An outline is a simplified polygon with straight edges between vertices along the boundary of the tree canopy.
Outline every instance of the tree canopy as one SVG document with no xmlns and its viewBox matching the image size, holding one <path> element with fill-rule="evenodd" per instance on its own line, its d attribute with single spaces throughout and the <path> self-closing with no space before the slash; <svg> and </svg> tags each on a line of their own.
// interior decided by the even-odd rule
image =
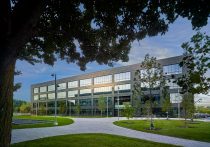
<svg viewBox="0 0 210 147">
<path fill-rule="evenodd" d="M 148 36 L 154 36 L 158 34 L 164 34 L 168 29 L 168 25 L 176 20 L 177 17 L 181 16 L 191 20 L 193 29 L 199 28 L 207 24 L 210 10 L 209 2 L 205 0 L 181 1 L 171 1 L 167 0 L 151 1 L 146 0 L 140 1 L 128 1 L 114 0 L 116 1 L 98 0 L 93 1 L 75 0 L 72 1 L 68 0 L 29 0 L 5 0 L 0 3 L 0 9 L 1 13 L 0 20 L 0 38 L 4 46 L 11 48 L 19 48 L 15 53 L 18 59 L 28 61 L 32 64 L 39 61 L 43 61 L 48 64 L 52 65 L 58 56 L 68 62 L 75 62 L 83 69 L 85 69 L 85 64 L 89 62 L 96 61 L 100 64 L 110 64 L 114 61 L 122 60 L 127 61 L 130 48 L 130 44 L 135 38 L 140 40 Z"/>
</svg>

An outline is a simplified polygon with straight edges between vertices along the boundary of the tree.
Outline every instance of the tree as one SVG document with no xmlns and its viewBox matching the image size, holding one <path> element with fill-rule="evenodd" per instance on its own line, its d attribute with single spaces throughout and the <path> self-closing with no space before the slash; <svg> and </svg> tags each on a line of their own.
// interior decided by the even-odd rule
<svg viewBox="0 0 210 147">
<path fill-rule="evenodd" d="M 66 103 L 65 102 L 61 102 L 60 105 L 59 110 L 60 114 L 62 114 L 66 113 L 67 109 Z"/>
<path fill-rule="evenodd" d="M 21 108 L 19 108 L 21 113 L 30 113 L 31 111 L 31 104 L 29 103 L 22 103 L 20 107 Z"/>
<path fill-rule="evenodd" d="M 192 21 L 193 29 L 206 25 L 209 15 L 209 6 L 207 1 L 194 1 L 198 3 L 184 1 L 107 1 L 103 0 L 89 1 L 75 0 L 77 1 L 59 0 L 2 0 L 0 3 L 0 45 L 1 50 L 0 59 L 0 124 L 0 140 L 1 146 L 9 146 L 11 138 L 12 106 L 14 71 L 16 60 L 25 60 L 32 64 L 42 61 L 52 66 L 57 57 L 69 62 L 73 62 L 79 65 L 81 69 L 85 69 L 85 65 L 89 62 L 97 61 L 100 64 L 107 64 L 111 65 L 113 61 L 119 61 L 117 60 L 127 61 L 131 42 L 135 39 L 141 40 L 147 36 L 154 36 L 158 34 L 164 34 L 168 29 L 168 25 L 174 22 L 178 16 L 185 17 Z M 80 45 L 80 49 L 76 49 L 76 45 Z"/>
<path fill-rule="evenodd" d="M 199 32 L 197 34 L 192 37 L 190 42 L 186 42 L 182 44 L 182 48 L 183 48 L 185 52 L 184 55 L 183 60 L 180 64 L 180 66 L 184 68 L 186 72 L 179 78 L 178 77 L 177 83 L 182 89 L 181 93 L 185 94 L 185 96 L 203 93 L 201 94 L 207 94 L 209 89 L 210 89 L 210 78 L 206 76 L 207 71 L 210 69 L 210 37 L 206 35 Z M 192 102 L 191 102 L 187 100 L 183 100 L 194 106 L 194 99 L 191 99 Z M 192 121 L 193 119 L 193 114 L 192 116 Z"/>
<path fill-rule="evenodd" d="M 42 115 L 46 115 L 46 108 L 44 104 L 42 103 L 40 103 L 39 109 L 39 113 Z"/>
<path fill-rule="evenodd" d="M 123 116 L 125 116 L 129 121 L 129 118 L 132 118 L 134 113 L 134 109 L 129 103 L 125 103 L 124 106 L 123 113 L 122 111 Z"/>
<path fill-rule="evenodd" d="M 161 81 L 163 77 L 162 73 L 162 69 L 159 63 L 158 64 L 156 58 L 148 56 L 150 55 L 148 54 L 146 55 L 145 56 L 144 61 L 142 61 L 140 65 L 140 69 L 137 70 L 135 74 L 134 83 L 138 83 L 133 85 L 137 88 L 133 88 L 136 89 L 141 89 L 137 91 L 142 91 L 144 102 L 146 102 L 146 101 L 150 103 L 150 111 L 149 109 L 150 115 L 150 129 L 154 129 L 154 126 L 152 118 L 153 116 L 153 108 L 155 104 L 154 96 L 153 95 L 153 91 L 160 87 L 160 81 Z"/>
<path fill-rule="evenodd" d="M 98 100 L 98 108 L 101 112 L 101 118 L 104 110 L 105 112 L 106 106 L 106 104 L 104 96 L 100 96 Z"/>
<path fill-rule="evenodd" d="M 170 99 L 169 87 L 167 85 L 166 87 L 166 82 L 165 78 L 163 78 L 162 87 L 163 87 L 162 92 L 162 101 L 163 99 L 162 107 L 162 111 L 167 113 L 167 121 L 168 119 L 168 114 L 170 109 L 172 105 Z"/>
<path fill-rule="evenodd" d="M 80 115 L 81 108 L 79 102 L 78 102 L 75 107 L 75 111 L 78 116 Z"/>
<path fill-rule="evenodd" d="M 181 101 L 181 105 L 183 108 L 183 113 L 185 120 L 185 127 L 187 127 L 187 118 L 192 118 L 192 117 L 194 114 L 195 108 L 193 98 L 194 100 L 194 95 L 191 93 L 185 93 L 183 96 L 182 103 Z"/>
<path fill-rule="evenodd" d="M 20 107 L 22 104 L 26 104 L 27 102 L 22 100 L 14 99 L 13 102 L 13 108 L 14 112 L 19 112 L 20 111 Z"/>
</svg>

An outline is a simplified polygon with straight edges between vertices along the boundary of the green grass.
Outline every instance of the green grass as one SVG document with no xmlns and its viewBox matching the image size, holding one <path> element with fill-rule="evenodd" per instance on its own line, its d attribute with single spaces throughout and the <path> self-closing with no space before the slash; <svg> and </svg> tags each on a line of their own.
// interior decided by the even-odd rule
<svg viewBox="0 0 210 147">
<path fill-rule="evenodd" d="M 118 121 L 114 122 L 114 124 L 119 126 L 136 130 L 141 131 L 158 134 L 183 138 L 195 140 L 210 142 L 210 123 L 206 122 L 204 122 L 196 121 L 188 124 L 188 128 L 185 128 L 184 125 L 184 121 L 182 120 L 155 120 L 154 123 L 156 129 L 154 130 L 149 130 L 150 122 L 151 121 L 145 120 L 124 120 L 122 121 Z"/>
<path fill-rule="evenodd" d="M 26 119 L 41 120 L 49 120 L 53 122 L 42 123 L 44 124 L 27 124 L 21 125 L 23 124 L 19 125 L 13 125 L 12 128 L 15 129 L 31 128 L 49 127 L 54 127 L 55 125 L 53 124 L 54 118 L 53 116 L 30 116 L 30 115 L 28 116 L 24 115 L 26 116 L 22 115 L 24 116 L 13 116 L 13 118 L 20 119 Z M 68 125 L 73 123 L 73 120 L 68 117 L 57 117 L 58 125 L 59 126 Z"/>
<path fill-rule="evenodd" d="M 12 147 L 36 147 L 34 146 L 43 147 L 51 147 L 56 146 L 67 147 L 149 147 L 153 146 L 158 147 L 165 147 L 174 146 L 172 145 L 171 145 L 159 143 L 148 141 L 137 139 L 120 136 L 115 135 L 101 134 L 78 134 L 74 135 L 66 135 L 51 137 L 30 141 L 14 144 L 13 143 Z"/>
</svg>

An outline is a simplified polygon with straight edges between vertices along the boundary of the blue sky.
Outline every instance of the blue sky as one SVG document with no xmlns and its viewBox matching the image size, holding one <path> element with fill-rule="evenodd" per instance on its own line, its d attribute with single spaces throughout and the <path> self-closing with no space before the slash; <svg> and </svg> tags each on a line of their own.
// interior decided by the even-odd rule
<svg viewBox="0 0 210 147">
<path fill-rule="evenodd" d="M 182 48 L 180 47 L 182 43 L 190 40 L 191 36 L 195 34 L 195 31 L 193 31 L 190 21 L 180 18 L 175 21 L 175 23 L 169 26 L 169 31 L 165 35 L 161 36 L 160 35 L 153 37 L 148 37 L 143 40 L 139 41 L 133 41 L 132 46 L 129 56 L 130 58 L 129 62 L 122 62 L 120 61 L 114 64 L 114 67 L 132 64 L 142 62 L 144 55 L 148 53 L 152 56 L 159 58 L 157 59 L 181 55 L 183 52 Z M 95 62 L 87 64 L 87 69 L 85 72 L 80 70 L 78 66 L 74 64 L 68 64 L 64 61 L 58 60 L 53 67 L 45 64 L 37 64 L 33 66 L 28 63 L 24 61 L 17 61 L 16 65 L 16 69 L 22 71 L 22 75 L 16 76 L 15 78 L 15 82 L 22 82 L 22 87 L 18 91 L 14 93 L 14 98 L 19 99 L 30 101 L 30 85 L 36 83 L 52 80 L 51 74 L 56 73 L 59 78 L 67 77 L 69 76 L 87 73 L 112 68 L 105 65 L 99 65 Z M 210 36 L 210 20 L 208 25 L 202 28 L 201 32 L 205 32 Z"/>
</svg>

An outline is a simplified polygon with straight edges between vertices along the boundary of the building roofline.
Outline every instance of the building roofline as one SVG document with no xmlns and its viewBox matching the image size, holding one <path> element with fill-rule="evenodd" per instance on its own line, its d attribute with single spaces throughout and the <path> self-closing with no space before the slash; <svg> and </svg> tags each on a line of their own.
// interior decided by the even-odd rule
<svg viewBox="0 0 210 147">
<path fill-rule="evenodd" d="M 66 77 L 59 79 L 56 80 L 59 81 L 68 80 L 70 78 L 75 78 L 83 76 L 91 75 L 92 73 L 92 75 L 101 73 L 106 72 L 107 72 L 119 69 L 130 67 L 135 66 L 137 66 L 141 63 L 137 63 L 129 65 L 128 65 L 117 67 L 112 67 L 109 69 L 102 70 L 93 72 L 86 73 L 77 75 L 74 75 Z M 179 55 L 179 56 L 168 57 L 168 58 L 157 59 L 158 62 L 164 62 L 164 60 L 172 59 L 172 61 L 174 57 L 175 59 L 177 58 L 179 59 L 183 57 L 183 55 Z M 48 81 L 37 83 L 31 84 L 31 87 L 35 87 L 37 85 L 43 84 L 43 85 L 51 82 L 54 83 L 54 80 L 50 80 Z"/>
</svg>

